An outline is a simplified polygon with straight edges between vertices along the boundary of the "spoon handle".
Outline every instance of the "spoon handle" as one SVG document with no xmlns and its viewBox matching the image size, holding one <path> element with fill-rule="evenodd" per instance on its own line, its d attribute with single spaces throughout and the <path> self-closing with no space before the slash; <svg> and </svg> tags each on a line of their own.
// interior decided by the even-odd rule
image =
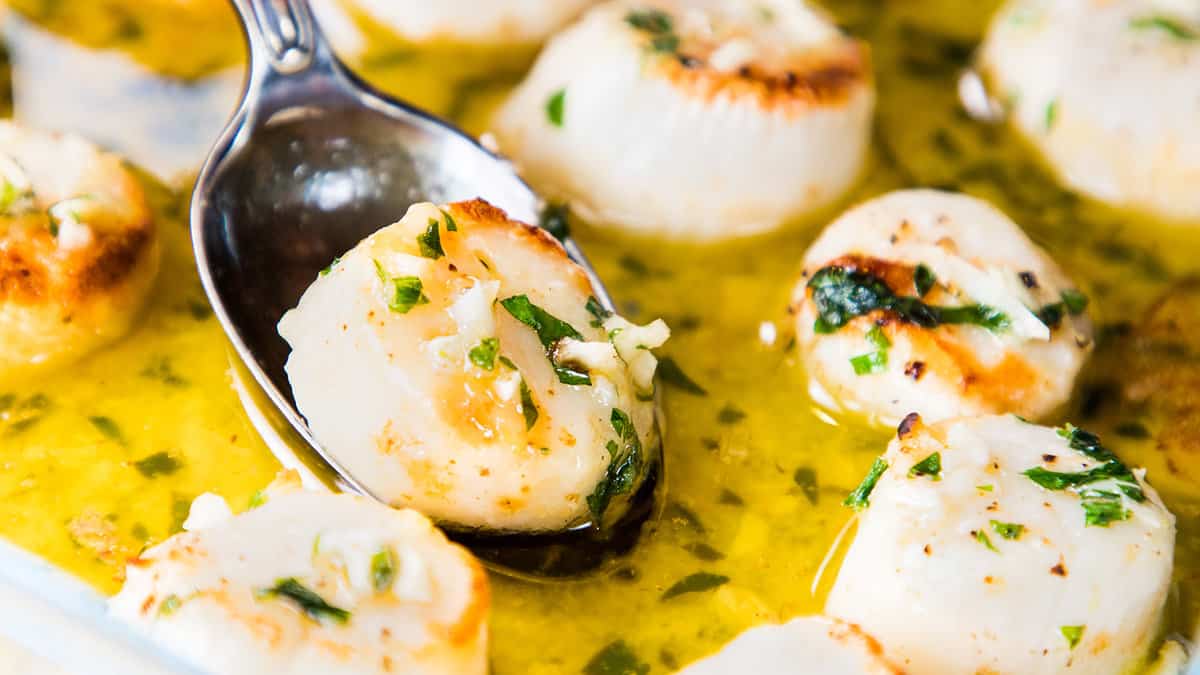
<svg viewBox="0 0 1200 675">
<path fill-rule="evenodd" d="M 251 75 L 259 75 L 264 68 L 278 75 L 289 75 L 309 68 L 322 52 L 328 53 L 307 0 L 230 0 L 240 17 L 248 41 Z"/>
</svg>

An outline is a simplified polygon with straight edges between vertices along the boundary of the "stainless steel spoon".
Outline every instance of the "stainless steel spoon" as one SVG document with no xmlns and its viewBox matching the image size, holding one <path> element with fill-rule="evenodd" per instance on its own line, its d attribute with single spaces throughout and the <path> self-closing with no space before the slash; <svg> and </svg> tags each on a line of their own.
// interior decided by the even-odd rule
<svg viewBox="0 0 1200 675">
<path fill-rule="evenodd" d="M 317 443 L 296 407 L 283 367 L 289 350 L 275 328 L 283 312 L 293 307 L 319 270 L 377 228 L 398 220 L 413 202 L 444 202 L 481 197 L 506 210 L 514 219 L 538 223 L 541 202 L 509 165 L 442 120 L 372 90 L 339 62 L 316 24 L 306 0 L 231 0 L 242 21 L 249 48 L 248 72 L 242 100 L 200 172 L 191 203 L 191 232 L 201 280 L 216 314 L 250 376 L 292 429 L 337 476 L 340 488 L 371 494 Z M 452 534 L 492 565 L 515 574 L 562 577 L 591 571 L 633 546 L 652 506 L 658 471 L 654 471 L 628 516 L 602 535 L 589 526 L 554 535 L 492 535 L 462 532 Z M 571 258 L 585 269 L 600 302 L 612 310 L 610 297 L 574 241 L 564 232 L 556 232 Z"/>
</svg>

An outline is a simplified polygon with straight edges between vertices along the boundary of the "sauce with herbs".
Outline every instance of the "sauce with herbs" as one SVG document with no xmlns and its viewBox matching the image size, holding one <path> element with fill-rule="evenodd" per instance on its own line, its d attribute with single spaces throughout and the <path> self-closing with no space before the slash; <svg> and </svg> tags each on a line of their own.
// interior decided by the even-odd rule
<svg viewBox="0 0 1200 675">
<path fill-rule="evenodd" d="M 829 4 L 845 28 L 871 42 L 879 92 L 876 133 L 866 176 L 839 206 L 774 235 L 703 246 L 634 238 L 578 223 L 575 232 L 628 318 L 639 323 L 663 316 L 675 333 L 662 353 L 676 364 L 665 373 L 666 504 L 635 552 L 609 573 L 585 581 L 544 585 L 493 576 L 492 661 L 495 674 L 606 673 L 621 665 L 665 673 L 713 651 L 750 625 L 820 611 L 838 561 L 820 575 L 823 559 L 851 512 L 840 504 L 884 448 L 890 434 L 827 414 L 809 397 L 785 310 L 804 250 L 821 226 L 846 205 L 897 187 L 922 186 L 960 190 L 992 201 L 1045 247 L 1090 297 L 1102 340 L 1069 412 L 1050 422 L 1074 421 L 1104 435 L 1106 444 L 1132 466 L 1142 466 L 1179 521 L 1174 587 L 1165 632 L 1194 636 L 1200 604 L 1194 590 L 1200 574 L 1198 471 L 1200 428 L 1180 429 L 1178 410 L 1151 395 L 1136 406 L 1121 401 L 1124 367 L 1147 358 L 1135 336 L 1154 300 L 1199 268 L 1200 227 L 1164 226 L 1138 214 L 1117 211 L 1063 191 L 1023 143 L 1005 128 L 971 121 L 957 104 L 955 83 L 997 2 L 855 0 Z M 178 530 L 191 498 L 211 490 L 242 506 L 279 468 L 248 422 L 230 385 L 228 348 L 196 278 L 187 237 L 185 193 L 151 186 L 166 249 L 162 272 L 148 309 L 132 335 L 63 372 L 22 383 L 0 383 L 0 534 L 85 578 L 107 594 L 118 589 L 124 560 Z M 121 51 L 164 74 L 196 80 L 238 60 L 241 39 L 224 2 L 13 0 L 15 10 L 66 39 Z M 511 64 L 485 75 L 460 51 L 370 48 L 362 63 L 366 77 L 481 133 L 490 113 L 522 72 Z M 1151 363 L 1199 378 L 1194 336 L 1182 349 L 1161 349 Z M 178 37 L 180 5 L 196 15 L 183 38 Z"/>
</svg>

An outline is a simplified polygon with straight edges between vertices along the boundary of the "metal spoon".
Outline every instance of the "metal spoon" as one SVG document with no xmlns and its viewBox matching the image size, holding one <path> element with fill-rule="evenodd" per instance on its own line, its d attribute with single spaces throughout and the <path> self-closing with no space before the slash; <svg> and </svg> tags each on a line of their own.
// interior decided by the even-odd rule
<svg viewBox="0 0 1200 675">
<path fill-rule="evenodd" d="M 363 484 L 317 443 L 295 404 L 283 366 L 290 350 L 275 328 L 283 313 L 294 306 L 320 269 L 379 227 L 397 221 L 413 202 L 444 202 L 481 197 L 506 210 L 515 219 L 537 223 L 542 203 L 509 165 L 442 120 L 374 91 L 341 65 L 315 23 L 306 0 L 230 0 L 240 16 L 249 47 L 248 73 L 242 100 L 200 172 L 191 203 L 191 229 L 199 273 L 210 302 L 252 381 L 279 414 L 257 415 L 276 419 L 275 429 L 302 440 L 313 452 L 304 463 L 323 463 L 336 474 L 336 487 L 369 495 Z M 601 535 L 589 525 L 558 534 L 518 536 L 460 532 L 451 533 L 493 566 L 510 573 L 543 577 L 573 576 L 596 569 L 633 546 L 652 508 L 659 472 L 655 469 L 626 518 Z M 556 232 L 570 257 L 585 270 L 602 305 L 612 310 L 610 297 L 574 241 L 564 232 Z"/>
</svg>

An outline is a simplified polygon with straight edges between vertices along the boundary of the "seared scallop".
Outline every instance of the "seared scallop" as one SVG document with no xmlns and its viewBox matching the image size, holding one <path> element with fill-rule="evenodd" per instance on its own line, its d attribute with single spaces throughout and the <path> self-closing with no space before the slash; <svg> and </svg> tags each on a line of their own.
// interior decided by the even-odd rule
<svg viewBox="0 0 1200 675">
<path fill-rule="evenodd" d="M 160 261 L 156 230 L 140 184 L 117 156 L 105 152 L 80 137 L 41 132 L 7 122 L 0 122 L 0 361 L 0 381 L 28 376 L 66 363 L 126 333 L 150 290 Z"/>
<path fill-rule="evenodd" d="M 184 531 L 149 549 L 128 564 L 125 586 L 110 602 L 111 612 L 205 672 L 223 675 L 410 673 L 416 675 L 484 675 L 487 671 L 488 586 L 484 570 L 467 551 L 451 543 L 425 517 L 412 510 L 395 510 L 363 496 L 296 491 L 268 491 L 266 504 L 233 517 L 222 498 L 207 493 L 196 499 Z"/>
<path fill-rule="evenodd" d="M 797 672 L 798 664 L 820 664 L 819 672 L 823 675 L 898 675 L 902 672 L 885 659 L 877 642 L 854 625 L 826 617 L 814 616 L 794 619 L 784 624 L 760 626 L 745 631 L 718 652 L 679 671 L 679 675 L 725 675 L 731 673 L 753 673 L 757 675 L 789 675 Z"/>
<path fill-rule="evenodd" d="M 508 220 L 503 212 L 480 200 L 439 207 L 427 203 L 414 205 L 402 220 L 365 239 L 317 279 L 278 327 L 292 348 L 286 367 L 298 405 L 318 441 L 375 495 L 395 505 L 414 507 L 445 525 L 496 530 L 551 531 L 590 521 L 600 525 L 618 516 L 656 462 L 660 449 L 653 390 L 656 358 L 650 353 L 670 335 L 662 320 L 638 327 L 602 309 L 582 268 L 570 261 L 559 243 L 543 229 Z"/>
<path fill-rule="evenodd" d="M 594 9 L 547 44 L 530 74 L 496 116 L 493 127 L 500 147 L 542 192 L 568 201 L 590 220 L 643 232 L 683 238 L 708 239 L 752 234 L 774 228 L 786 220 L 832 202 L 850 186 L 862 167 L 875 97 L 867 47 L 841 33 L 829 19 L 805 2 L 778 0 L 734 4 L 715 0 L 613 0 Z"/>
<path fill-rule="evenodd" d="M 1085 314 L 1087 300 L 1043 250 L 1033 244 L 1014 222 L 987 203 L 968 196 L 930 190 L 909 190 L 891 193 L 855 207 L 830 224 L 807 252 L 791 310 L 796 316 L 797 342 L 819 399 L 832 406 L 863 414 L 881 423 L 894 424 L 910 411 L 918 411 L 930 421 L 965 415 L 1011 412 L 1037 419 L 1057 410 L 1069 398 L 1078 372 L 1092 349 L 1092 326 Z"/>
<path fill-rule="evenodd" d="M 846 503 L 860 510 L 857 532 L 826 603 L 826 614 L 859 624 L 906 670 L 927 674 L 987 673 L 1032 675 L 1071 672 L 1119 675 L 1141 661 L 1154 646 L 1171 577 L 1175 531 L 1174 519 L 1144 480 L 1144 471 L 1128 468 L 1091 433 L 1069 425 L 1056 429 L 1033 425 L 1011 415 L 956 419 L 928 426 L 914 413 L 900 424 L 898 435 Z"/>
<path fill-rule="evenodd" d="M 497 45 L 535 45 L 542 42 L 553 32 L 574 18 L 595 0 L 490 0 L 484 3 L 473 0 L 439 0 L 433 3 L 426 0 L 313 0 L 312 5 L 325 31 L 339 48 L 352 54 L 365 51 L 370 36 L 382 30 L 393 34 L 404 41 L 415 44 L 439 42 L 456 44 Z"/>
<path fill-rule="evenodd" d="M 999 99 L 1011 106 L 1012 123 L 1042 152 L 1067 185 L 1104 201 L 1149 210 L 1173 219 L 1200 220 L 1200 68 L 1200 3 L 1151 0 L 1012 0 L 996 15 L 981 53 L 981 67 Z"/>
</svg>

